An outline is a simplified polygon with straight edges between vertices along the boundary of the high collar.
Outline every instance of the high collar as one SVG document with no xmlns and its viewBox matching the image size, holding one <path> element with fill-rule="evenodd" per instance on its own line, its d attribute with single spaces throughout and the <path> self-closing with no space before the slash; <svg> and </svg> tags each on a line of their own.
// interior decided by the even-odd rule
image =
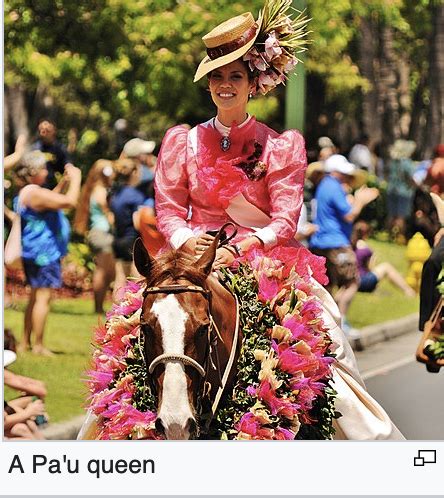
<svg viewBox="0 0 444 498">
<path fill-rule="evenodd" d="M 222 124 L 219 120 L 217 116 L 213 119 L 214 126 L 219 132 L 222 136 L 228 136 L 230 133 L 231 127 L 228 127 Z M 247 117 L 244 122 L 237 126 L 240 129 L 247 125 L 250 121 L 252 117 L 252 115 L 248 114 Z"/>
</svg>

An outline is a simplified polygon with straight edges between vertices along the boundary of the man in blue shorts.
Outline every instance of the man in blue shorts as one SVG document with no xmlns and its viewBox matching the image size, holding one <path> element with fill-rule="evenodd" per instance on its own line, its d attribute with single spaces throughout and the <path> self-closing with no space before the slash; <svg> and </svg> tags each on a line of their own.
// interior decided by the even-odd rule
<svg viewBox="0 0 444 498">
<path fill-rule="evenodd" d="M 352 181 L 356 170 L 355 166 L 342 155 L 334 154 L 325 161 L 325 168 L 326 174 L 318 186 L 315 194 L 316 210 L 314 222 L 319 228 L 310 241 L 310 247 L 313 252 L 326 258 L 328 276 L 330 281 L 328 287 L 331 292 L 337 286 L 335 298 L 342 316 L 345 317 L 350 304 L 359 287 L 359 277 L 356 259 L 350 240 L 353 223 L 364 207 L 375 199 L 379 194 L 377 189 L 364 186 L 357 190 L 354 196 L 350 194 Z"/>
</svg>

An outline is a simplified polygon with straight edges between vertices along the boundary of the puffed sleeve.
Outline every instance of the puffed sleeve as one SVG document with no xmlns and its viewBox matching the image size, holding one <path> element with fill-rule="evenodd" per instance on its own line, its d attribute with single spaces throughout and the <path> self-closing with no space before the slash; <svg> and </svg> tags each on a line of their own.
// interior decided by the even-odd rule
<svg viewBox="0 0 444 498">
<path fill-rule="evenodd" d="M 178 248 L 190 238 L 194 236 L 193 232 L 187 226 L 186 220 L 188 215 L 189 205 L 189 194 L 186 164 L 187 156 L 187 142 L 188 130 L 182 126 L 177 126 L 168 130 L 163 140 L 157 163 L 155 178 L 155 199 L 157 226 L 160 231 L 173 248 Z"/>
<path fill-rule="evenodd" d="M 272 148 L 267 162 L 268 170 L 265 178 L 270 198 L 270 211 L 271 223 L 255 233 L 264 243 L 267 248 L 272 247 L 277 244 L 281 245 L 286 243 L 295 236 L 301 208 L 303 201 L 303 190 L 305 171 L 307 164 L 304 137 L 296 130 L 289 130 L 276 138 L 272 139 Z"/>
</svg>

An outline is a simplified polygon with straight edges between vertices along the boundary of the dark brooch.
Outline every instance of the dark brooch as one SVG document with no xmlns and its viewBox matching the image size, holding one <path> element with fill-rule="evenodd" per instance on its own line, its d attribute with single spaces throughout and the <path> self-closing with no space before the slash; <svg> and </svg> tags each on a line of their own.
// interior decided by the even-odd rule
<svg viewBox="0 0 444 498">
<path fill-rule="evenodd" d="M 230 149 L 231 145 L 231 141 L 229 137 L 227 136 L 223 136 L 220 141 L 220 147 L 223 152 L 227 152 Z"/>
<path fill-rule="evenodd" d="M 267 169 L 267 165 L 263 162 L 258 160 L 261 155 L 263 150 L 262 145 L 255 141 L 254 144 L 254 151 L 251 155 L 247 157 L 247 160 L 235 165 L 242 169 L 250 180 L 257 181 L 261 179 L 265 176 Z"/>
</svg>

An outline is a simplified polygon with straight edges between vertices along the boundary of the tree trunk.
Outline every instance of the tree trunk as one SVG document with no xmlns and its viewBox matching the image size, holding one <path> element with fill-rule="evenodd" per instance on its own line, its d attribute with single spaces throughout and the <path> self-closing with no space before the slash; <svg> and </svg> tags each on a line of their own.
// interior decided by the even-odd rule
<svg viewBox="0 0 444 498">
<path fill-rule="evenodd" d="M 5 88 L 5 101 L 10 113 L 10 122 L 11 128 L 10 135 L 16 138 L 21 134 L 25 134 L 28 138 L 29 134 L 29 126 L 28 128 L 29 118 L 28 111 L 26 105 L 26 93 L 24 88 L 20 85 Z"/>
<path fill-rule="evenodd" d="M 412 102 L 410 90 L 410 67 L 409 62 L 401 59 L 399 62 L 398 70 L 399 74 L 399 95 L 400 115 L 399 124 L 400 132 L 403 137 L 407 137 L 409 132 L 411 117 L 411 106 Z"/>
<path fill-rule="evenodd" d="M 440 143 L 444 143 L 444 49 L 444 4 L 440 1 L 432 2 L 432 19 L 433 27 L 432 36 L 430 44 L 430 65 L 429 67 L 430 101 L 427 124 L 425 149 L 424 151 L 427 157 L 431 155 L 434 147 Z"/>
<path fill-rule="evenodd" d="M 377 28 L 373 19 L 369 18 L 361 18 L 360 23 L 360 29 L 361 35 L 359 41 L 359 57 L 360 73 L 370 82 L 371 88 L 363 95 L 362 112 L 363 130 L 370 138 L 372 142 L 379 142 L 381 139 L 381 132 L 382 124 L 381 115 L 378 111 L 377 70 L 377 47 L 374 42 L 378 39 L 377 32 Z"/>
<path fill-rule="evenodd" d="M 426 118 L 426 108 L 424 100 L 424 91 L 428 84 L 428 80 L 427 71 L 425 70 L 421 72 L 420 80 L 414 94 L 413 99 L 411 117 L 410 127 L 408 136 L 410 140 L 414 140 L 417 145 L 416 150 L 419 155 L 423 156 L 425 136 Z"/>
<path fill-rule="evenodd" d="M 390 26 L 384 25 L 381 29 L 381 52 L 380 59 L 381 63 L 380 72 L 380 77 L 379 94 L 383 109 L 382 126 L 383 148 L 386 149 L 396 139 L 400 137 L 399 114 L 399 107 L 397 90 L 398 86 L 398 78 L 397 71 L 398 65 L 396 56 L 393 45 L 393 31 Z"/>
</svg>

